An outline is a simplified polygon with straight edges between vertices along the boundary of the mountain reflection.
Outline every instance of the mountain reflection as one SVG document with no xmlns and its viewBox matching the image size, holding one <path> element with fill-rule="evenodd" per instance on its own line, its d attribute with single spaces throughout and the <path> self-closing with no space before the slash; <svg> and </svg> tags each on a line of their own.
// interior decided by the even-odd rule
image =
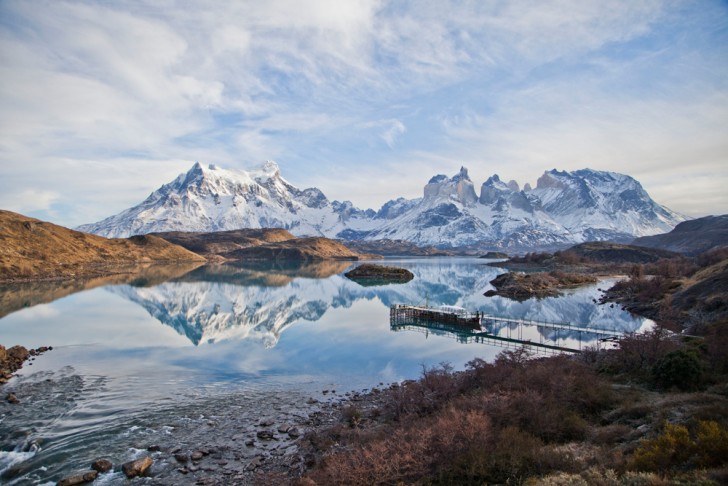
<svg viewBox="0 0 728 486">
<path fill-rule="evenodd" d="M 637 330 L 643 322 L 618 308 L 595 305 L 594 300 L 600 294 L 595 286 L 576 290 L 562 297 L 517 302 L 502 298 L 486 298 L 481 295 L 498 270 L 468 260 L 446 259 L 403 260 L 395 264 L 406 267 L 415 274 L 415 279 L 406 284 L 362 287 L 341 275 L 353 264 L 349 262 L 324 262 L 301 265 L 265 262 L 230 265 L 206 265 L 155 286 L 120 285 L 107 287 L 108 290 L 141 306 L 156 319 L 174 329 L 195 345 L 226 340 L 257 340 L 267 347 L 275 346 L 284 330 L 298 321 L 318 321 L 330 308 L 350 308 L 355 301 L 362 299 L 377 300 L 387 307 L 395 303 L 456 305 L 491 314 L 527 319 L 567 322 L 578 325 L 629 332 Z M 554 334 L 552 329 L 538 329 L 538 333 L 548 340 Z M 583 333 L 574 332 L 572 337 L 583 339 Z"/>
</svg>

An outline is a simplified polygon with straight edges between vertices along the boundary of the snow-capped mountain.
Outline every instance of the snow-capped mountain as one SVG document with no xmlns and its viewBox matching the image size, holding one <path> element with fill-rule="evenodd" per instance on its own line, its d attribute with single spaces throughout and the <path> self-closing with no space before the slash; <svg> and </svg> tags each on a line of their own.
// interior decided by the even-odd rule
<svg viewBox="0 0 728 486">
<path fill-rule="evenodd" d="M 213 231 L 246 228 L 278 227 L 287 229 L 297 236 L 324 236 L 333 238 L 370 240 L 391 239 L 444 248 L 503 249 L 519 251 L 562 247 L 590 240 L 631 241 L 634 237 L 666 232 L 682 221 L 683 217 L 654 202 L 635 179 L 623 174 L 585 169 L 572 172 L 548 171 L 539 178 L 536 189 L 526 185 L 522 190 L 515 181 L 504 182 L 495 174 L 481 185 L 479 195 L 464 166 L 455 176 L 436 175 L 426 184 L 421 198 L 413 199 L 398 198 L 385 203 L 379 211 L 357 209 L 351 202 L 329 201 L 318 188 L 298 189 L 281 177 L 279 167 L 271 161 L 252 171 L 225 170 L 212 165 L 204 167 L 197 162 L 190 171 L 158 189 L 139 205 L 96 223 L 80 226 L 79 230 L 110 237 L 123 237 L 135 234 L 166 231 Z"/>
<path fill-rule="evenodd" d="M 80 226 L 78 230 L 110 237 L 125 237 L 136 234 L 167 231 L 216 231 L 246 228 L 285 228 L 297 235 L 318 236 L 338 233 L 343 229 L 343 222 L 362 211 L 352 207 L 351 202 L 331 204 L 321 191 L 315 188 L 300 190 L 281 177 L 279 168 L 275 162 L 268 161 L 262 167 L 249 171 L 226 170 L 213 165 L 205 167 L 197 163 L 185 174 L 181 174 L 173 181 L 159 188 L 140 204 L 99 222 Z M 372 210 L 368 215 L 375 215 Z"/>
</svg>

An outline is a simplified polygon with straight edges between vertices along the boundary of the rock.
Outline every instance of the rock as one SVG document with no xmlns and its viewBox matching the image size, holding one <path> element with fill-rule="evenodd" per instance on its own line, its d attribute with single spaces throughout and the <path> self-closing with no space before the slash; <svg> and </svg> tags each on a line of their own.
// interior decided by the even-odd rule
<svg viewBox="0 0 728 486">
<path fill-rule="evenodd" d="M 12 404 L 16 404 L 20 403 L 19 399 L 17 398 L 15 394 L 11 392 L 6 396 L 6 400 L 7 402 Z"/>
<path fill-rule="evenodd" d="M 177 461 L 181 463 L 185 463 L 188 462 L 189 458 L 187 454 L 188 453 L 176 453 L 175 452 L 174 457 Z"/>
<path fill-rule="evenodd" d="M 269 430 L 260 430 L 262 431 L 258 431 L 256 435 L 259 439 L 266 440 L 272 440 L 274 437 L 274 432 Z"/>
<path fill-rule="evenodd" d="M 30 354 L 26 348 L 22 346 L 14 346 L 7 350 L 7 357 L 14 360 L 18 360 L 21 362 L 27 360 Z"/>
<path fill-rule="evenodd" d="M 294 426 L 287 431 L 288 436 L 292 438 L 296 438 L 300 436 L 301 434 L 300 430 Z"/>
<path fill-rule="evenodd" d="M 249 439 L 245 441 L 245 445 L 249 447 L 253 447 L 255 445 L 255 441 L 253 439 Z"/>
<path fill-rule="evenodd" d="M 256 457 L 252 459 L 246 468 L 247 470 L 251 471 L 259 467 L 264 461 L 264 460 L 262 456 L 256 456 Z"/>
<path fill-rule="evenodd" d="M 146 456 L 145 457 L 132 461 L 126 463 L 122 465 L 122 470 L 127 477 L 131 478 L 143 475 L 149 468 L 153 463 L 152 457 Z"/>
<path fill-rule="evenodd" d="M 158 445 L 150 445 L 147 449 L 147 451 L 152 452 L 159 452 L 161 449 L 162 448 Z"/>
<path fill-rule="evenodd" d="M 91 466 L 92 469 L 101 473 L 104 473 L 109 471 L 113 468 L 113 464 L 109 460 L 103 459 L 98 459 L 92 463 Z"/>
<path fill-rule="evenodd" d="M 279 426 L 277 430 L 281 433 L 285 433 L 289 431 L 287 430 L 290 430 L 291 426 L 286 424 L 283 424 Z"/>
<path fill-rule="evenodd" d="M 268 427 L 273 425 L 274 423 L 274 421 L 270 419 L 264 419 L 259 422 L 259 425 L 264 427 Z"/>
<path fill-rule="evenodd" d="M 192 462 L 193 461 L 198 461 L 202 459 L 204 455 L 201 451 L 194 451 L 191 455 Z"/>
<path fill-rule="evenodd" d="M 88 471 L 67 477 L 57 482 L 57 486 L 70 486 L 82 484 L 91 482 L 95 480 L 98 475 L 98 471 Z"/>
</svg>

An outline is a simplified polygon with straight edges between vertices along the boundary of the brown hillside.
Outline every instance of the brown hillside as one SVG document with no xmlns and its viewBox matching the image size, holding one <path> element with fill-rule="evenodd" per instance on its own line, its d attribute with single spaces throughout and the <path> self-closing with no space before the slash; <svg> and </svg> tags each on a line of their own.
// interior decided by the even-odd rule
<svg viewBox="0 0 728 486">
<path fill-rule="evenodd" d="M 284 229 L 270 228 L 262 229 L 244 229 L 215 232 L 168 232 L 154 233 L 152 234 L 201 255 L 210 256 L 216 255 L 224 257 L 228 254 L 237 250 L 272 243 L 295 239 L 294 235 Z"/>
<path fill-rule="evenodd" d="M 715 320 L 728 318 L 728 259 L 701 270 L 683 283 L 680 289 L 673 294 L 672 303 L 674 307 L 687 312 L 699 313 L 704 316 L 710 316 Z"/>
<path fill-rule="evenodd" d="M 8 211 L 0 210 L 0 281 L 42 279 L 100 275 L 116 272 L 110 267 L 135 263 L 164 262 L 204 261 L 203 257 L 157 237 L 148 235 L 136 236 L 126 239 L 111 239 L 84 233 Z"/>
<path fill-rule="evenodd" d="M 576 245 L 561 253 L 564 256 L 574 255 L 592 262 L 613 264 L 642 263 L 653 263 L 663 258 L 675 258 L 680 256 L 676 253 L 665 250 L 622 244 L 607 242 L 588 242 Z"/>
<path fill-rule="evenodd" d="M 677 225 L 673 230 L 668 233 L 638 238 L 633 241 L 633 245 L 638 245 L 668 250 L 694 256 L 714 248 L 728 247 L 728 215 L 720 215 L 718 216 L 709 216 L 683 222 Z"/>
<path fill-rule="evenodd" d="M 237 250 L 225 256 L 242 260 L 302 260 L 306 261 L 315 260 L 360 260 L 360 254 L 356 253 L 337 241 L 320 237 L 310 237 L 270 243 L 254 247 Z"/>
</svg>

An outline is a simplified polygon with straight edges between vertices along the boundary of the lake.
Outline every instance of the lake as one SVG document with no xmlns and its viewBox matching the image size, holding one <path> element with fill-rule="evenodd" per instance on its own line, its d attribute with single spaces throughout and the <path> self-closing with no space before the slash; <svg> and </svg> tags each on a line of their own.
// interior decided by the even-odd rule
<svg viewBox="0 0 728 486">
<path fill-rule="evenodd" d="M 19 390 L 20 406 L 0 405 L 0 481 L 10 484 L 42 484 L 55 481 L 103 454 L 122 460 L 139 454 L 140 443 L 166 433 L 183 418 L 225 413 L 231 406 L 244 411 L 252 422 L 262 413 L 254 408 L 280 400 L 281 411 L 309 397 L 324 401 L 344 393 L 417 377 L 423 369 L 445 361 L 459 369 L 476 356 L 491 362 L 506 345 L 517 345 L 507 340 L 475 342 L 447 329 L 390 326 L 389 307 L 394 304 L 449 305 L 489 314 L 520 319 L 571 323 L 575 327 L 633 332 L 650 324 L 611 305 L 597 305 L 600 289 L 611 286 L 609 281 L 566 292 L 563 296 L 520 302 L 482 295 L 493 278 L 504 270 L 486 266 L 483 259 L 465 258 L 387 259 L 384 264 L 408 268 L 416 277 L 408 283 L 365 287 L 344 277 L 352 262 L 327 262 L 303 265 L 265 264 L 154 268 L 130 280 L 122 275 L 83 283 L 30 284 L 0 287 L 0 344 L 33 347 L 51 345 L 54 349 L 26 365 L 6 387 Z M 494 336 L 510 336 L 519 331 L 519 338 L 574 347 L 594 344 L 599 335 L 534 327 L 517 330 L 514 324 L 491 329 Z M 106 482 L 122 481 L 120 476 L 110 475 Z"/>
</svg>

